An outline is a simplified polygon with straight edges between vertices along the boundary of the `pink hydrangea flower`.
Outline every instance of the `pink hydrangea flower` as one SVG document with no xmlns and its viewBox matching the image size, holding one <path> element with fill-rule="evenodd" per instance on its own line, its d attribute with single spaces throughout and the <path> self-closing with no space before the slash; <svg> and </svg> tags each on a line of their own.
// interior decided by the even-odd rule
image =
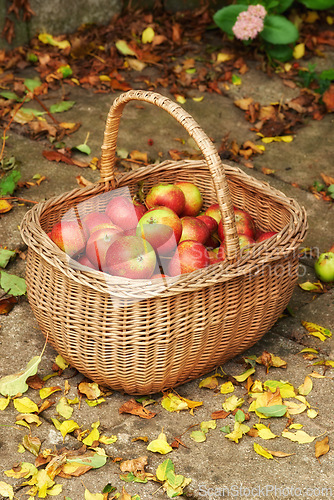
<svg viewBox="0 0 334 500">
<path fill-rule="evenodd" d="M 261 5 L 250 5 L 247 10 L 240 13 L 237 18 L 236 22 L 233 27 L 232 30 L 237 39 L 246 40 L 253 39 L 263 30 L 264 26 L 263 20 L 266 14 L 265 8 Z"/>
</svg>

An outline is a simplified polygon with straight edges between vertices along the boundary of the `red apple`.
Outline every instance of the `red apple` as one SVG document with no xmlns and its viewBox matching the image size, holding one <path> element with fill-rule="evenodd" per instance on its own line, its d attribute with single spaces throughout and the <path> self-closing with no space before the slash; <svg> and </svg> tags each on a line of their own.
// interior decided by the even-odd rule
<svg viewBox="0 0 334 500">
<path fill-rule="evenodd" d="M 234 211 L 237 231 L 238 236 L 239 235 L 243 234 L 250 237 L 254 240 L 255 230 L 255 226 L 253 220 L 249 214 L 243 210 L 237 209 L 235 207 Z M 224 234 L 222 221 L 220 221 L 218 225 L 218 234 L 221 241 L 223 242 L 225 237 Z"/>
<path fill-rule="evenodd" d="M 219 205 L 218 203 L 212 205 L 205 211 L 205 215 L 207 215 L 211 217 L 216 220 L 216 221 L 218 225 L 221 219 L 221 215 Z"/>
<path fill-rule="evenodd" d="M 151 208 L 159 206 L 164 206 L 169 208 L 179 215 L 183 212 L 185 205 L 185 197 L 183 192 L 180 188 L 173 184 L 161 183 L 154 186 L 150 189 L 145 201 L 147 207 Z"/>
<path fill-rule="evenodd" d="M 205 244 L 210 235 L 209 228 L 204 222 L 199 219 L 195 217 L 186 216 L 181 218 L 182 228 L 182 232 L 180 242 L 187 240 L 197 241 L 203 244 Z"/>
<path fill-rule="evenodd" d="M 91 262 L 85 254 L 84 254 L 77 259 L 77 262 L 84 266 L 91 268 L 95 270 L 97 270 L 97 269 Z"/>
<path fill-rule="evenodd" d="M 77 221 L 62 220 L 56 223 L 53 228 L 51 232 L 50 238 L 55 242 L 58 247 L 72 257 L 81 252 L 84 248 L 86 244 L 85 234 L 82 227 L 80 227 Z"/>
<path fill-rule="evenodd" d="M 181 189 L 185 197 L 185 204 L 184 208 L 182 212 L 182 216 L 194 216 L 198 215 L 201 209 L 203 204 L 203 200 L 200 192 L 197 186 L 190 182 L 176 182 L 175 185 Z"/>
<path fill-rule="evenodd" d="M 113 275 L 134 279 L 147 279 L 152 276 L 156 265 L 156 255 L 152 247 L 148 241 L 136 236 L 121 236 L 112 243 L 107 252 L 106 257 L 106 265 L 109 272 Z"/>
<path fill-rule="evenodd" d="M 255 243 L 255 240 L 249 236 L 244 234 L 240 234 L 239 237 L 239 241 L 240 249 L 241 249 L 247 246 L 252 245 Z"/>
<path fill-rule="evenodd" d="M 93 232 L 89 238 L 86 245 L 86 254 L 88 258 L 92 263 L 95 266 L 101 271 L 106 271 L 106 254 L 108 249 L 113 242 L 118 237 L 122 234 L 122 230 L 115 226 L 112 228 L 107 228 L 99 229 Z"/>
<path fill-rule="evenodd" d="M 136 232 L 137 235 L 147 240 L 158 253 L 160 255 L 167 255 L 176 248 L 182 233 L 182 225 L 181 221 L 174 211 L 164 206 L 158 206 L 149 210 L 143 215 L 138 224 Z"/>
<path fill-rule="evenodd" d="M 207 248 L 208 249 L 214 249 L 220 246 L 220 242 L 221 243 L 218 238 L 214 235 L 210 235 L 208 239 L 206 240 L 205 245 Z"/>
<path fill-rule="evenodd" d="M 225 260 L 226 256 L 226 248 L 224 243 L 222 243 L 218 249 L 218 251 L 217 253 L 219 261 L 221 261 Z"/>
<path fill-rule="evenodd" d="M 208 252 L 204 245 L 198 242 L 194 241 L 187 240 L 180 243 L 177 248 L 176 251 L 171 260 L 168 269 L 168 274 L 171 276 L 175 276 L 191 272 L 205 267 L 209 265 L 209 257 Z"/>
<path fill-rule="evenodd" d="M 108 204 L 105 213 L 111 220 L 114 224 L 124 230 L 134 229 L 137 226 L 138 222 L 142 216 L 146 211 L 145 206 L 135 201 L 132 202 L 130 199 L 124 196 L 117 196 L 112 198 Z"/>
<path fill-rule="evenodd" d="M 212 249 L 208 249 L 209 261 L 209 265 L 217 263 L 223 261 L 225 258 L 225 253 L 222 251 L 220 251 L 220 248 L 216 247 L 218 248 Z"/>
<path fill-rule="evenodd" d="M 112 224 L 111 219 L 104 213 L 95 211 L 85 215 L 82 219 L 82 224 L 85 231 L 85 233 L 87 237 L 88 238 L 91 233 L 96 230 L 107 226 L 104 225 L 108 224 L 110 225 Z"/>
<path fill-rule="evenodd" d="M 216 232 L 218 228 L 218 224 L 216 220 L 212 217 L 208 215 L 202 214 L 203 215 L 198 215 L 197 218 L 201 220 L 208 226 L 211 235 L 212 234 Z"/>
<path fill-rule="evenodd" d="M 277 232 L 263 232 L 256 240 L 256 242 L 261 242 L 266 240 L 277 234 Z"/>
</svg>

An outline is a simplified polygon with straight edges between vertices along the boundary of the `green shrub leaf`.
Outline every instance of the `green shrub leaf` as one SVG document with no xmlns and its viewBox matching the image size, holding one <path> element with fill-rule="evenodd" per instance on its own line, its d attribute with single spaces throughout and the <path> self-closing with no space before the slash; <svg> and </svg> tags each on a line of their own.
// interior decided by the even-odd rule
<svg viewBox="0 0 334 500">
<path fill-rule="evenodd" d="M 266 41 L 275 45 L 278 44 L 286 44 L 293 43 L 297 40 L 299 35 L 298 30 L 295 25 L 285 18 L 285 17 L 277 15 L 270 15 L 265 17 L 264 24 L 264 28 L 260 35 Z"/>
<path fill-rule="evenodd" d="M 334 6 L 334 0 L 300 0 L 298 1 L 307 7 L 307 8 L 315 10 L 324 10 L 330 8 Z"/>
<path fill-rule="evenodd" d="M 248 6 L 244 4 L 239 5 L 231 5 L 223 8 L 219 10 L 214 14 L 213 19 L 217 25 L 221 29 L 229 35 L 233 36 L 232 28 L 236 21 L 239 14 L 243 11 L 247 10 Z"/>
</svg>

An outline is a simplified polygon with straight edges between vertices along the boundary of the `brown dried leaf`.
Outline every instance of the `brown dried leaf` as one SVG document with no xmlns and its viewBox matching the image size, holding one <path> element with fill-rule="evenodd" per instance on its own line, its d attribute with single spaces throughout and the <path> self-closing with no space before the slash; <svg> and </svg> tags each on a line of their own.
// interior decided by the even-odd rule
<svg viewBox="0 0 334 500">
<path fill-rule="evenodd" d="M 18 302 L 18 299 L 16 297 L 12 296 L 7 298 L 2 298 L 0 301 L 0 314 L 5 314 L 5 315 L 9 313 L 17 302 Z"/>
<path fill-rule="evenodd" d="M 38 413 L 40 413 L 52 406 L 54 403 L 54 401 L 51 401 L 46 399 L 46 401 L 45 399 L 39 408 Z"/>
<path fill-rule="evenodd" d="M 279 451 L 274 451 L 266 449 L 272 455 L 276 457 L 281 458 L 287 457 L 293 455 L 295 455 L 295 453 L 287 453 Z"/>
<path fill-rule="evenodd" d="M 97 383 L 83 382 L 81 382 L 78 386 L 78 388 L 79 392 L 86 395 L 87 399 L 92 400 L 96 399 L 101 396 L 101 392 Z"/>
<path fill-rule="evenodd" d="M 220 410 L 213 412 L 211 415 L 211 419 L 224 419 L 232 412 L 228 412 L 224 410 Z"/>
<path fill-rule="evenodd" d="M 38 437 L 34 437 L 30 435 L 25 435 L 23 439 L 22 443 L 24 447 L 25 448 L 37 457 L 41 446 L 41 442 L 39 438 Z"/>
<path fill-rule="evenodd" d="M 315 443 L 315 455 L 318 460 L 320 456 L 327 454 L 330 448 L 329 445 L 329 439 L 327 435 L 324 439 Z"/>
<path fill-rule="evenodd" d="M 147 461 L 148 457 L 146 456 L 142 456 L 135 459 L 130 460 L 126 460 L 120 463 L 120 468 L 121 472 L 131 472 L 135 474 L 137 472 L 145 472 L 144 469 L 148 462 Z"/>
<path fill-rule="evenodd" d="M 242 98 L 234 101 L 234 105 L 245 111 L 248 110 L 250 105 L 254 102 L 253 98 L 249 97 L 250 98 Z"/>
<path fill-rule="evenodd" d="M 328 186 L 332 184 L 334 184 L 334 177 L 328 175 L 324 173 L 321 173 L 320 175 L 326 185 Z"/>
<path fill-rule="evenodd" d="M 50 161 L 63 162 L 70 165 L 73 165 L 84 168 L 89 166 L 89 164 L 88 163 L 84 163 L 74 159 L 64 154 L 59 151 L 49 150 L 43 150 L 42 154 L 46 159 Z"/>
<path fill-rule="evenodd" d="M 120 414 L 125 413 L 129 413 L 135 415 L 136 415 L 142 418 L 149 419 L 153 418 L 156 414 L 155 412 L 151 412 L 151 411 L 143 407 L 143 405 L 139 403 L 133 398 L 132 398 L 126 402 L 119 408 L 119 412 Z"/>
<path fill-rule="evenodd" d="M 324 103 L 325 103 L 327 111 L 330 113 L 330 112 L 334 112 L 334 84 L 331 84 L 328 90 L 325 91 L 322 98 Z"/>
</svg>

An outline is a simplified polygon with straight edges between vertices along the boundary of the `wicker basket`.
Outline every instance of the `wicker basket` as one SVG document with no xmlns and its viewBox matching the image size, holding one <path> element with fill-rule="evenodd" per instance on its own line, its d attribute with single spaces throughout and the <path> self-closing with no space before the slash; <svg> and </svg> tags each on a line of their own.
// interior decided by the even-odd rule
<svg viewBox="0 0 334 500">
<path fill-rule="evenodd" d="M 265 183 L 257 181 L 237 168 L 222 164 L 219 156 L 210 140 L 191 116 L 169 99 L 156 93 L 140 91 L 130 91 L 115 99 L 108 116 L 102 149 L 101 168 L 101 181 L 91 187 L 78 189 L 38 204 L 26 214 L 21 226 L 22 239 L 29 247 L 26 276 L 29 302 L 43 333 L 58 352 L 73 366 L 97 383 L 131 394 L 148 394 L 171 388 L 204 374 L 256 343 L 273 325 L 288 303 L 297 277 L 298 263 L 298 248 L 305 235 L 307 226 L 305 211 L 294 201 Z M 160 181 L 174 182 L 182 180 L 194 182 L 201 189 L 205 208 L 218 201 L 223 219 L 228 258 L 224 262 L 167 280 L 132 280 L 113 276 L 97 271 L 84 271 L 73 268 L 68 257 L 45 235 L 69 209 L 85 201 L 83 205 L 89 211 L 92 197 L 126 185 L 134 193 L 139 181 L 144 181 L 145 190 Z M 165 110 L 181 124 L 195 140 L 203 154 L 204 160 L 167 161 L 115 177 L 114 170 L 116 143 L 120 118 L 125 104 L 133 100 L 151 103 Z M 240 253 L 234 218 L 233 205 L 249 212 L 262 231 L 277 231 L 277 235 L 253 246 L 248 252 Z"/>
</svg>

